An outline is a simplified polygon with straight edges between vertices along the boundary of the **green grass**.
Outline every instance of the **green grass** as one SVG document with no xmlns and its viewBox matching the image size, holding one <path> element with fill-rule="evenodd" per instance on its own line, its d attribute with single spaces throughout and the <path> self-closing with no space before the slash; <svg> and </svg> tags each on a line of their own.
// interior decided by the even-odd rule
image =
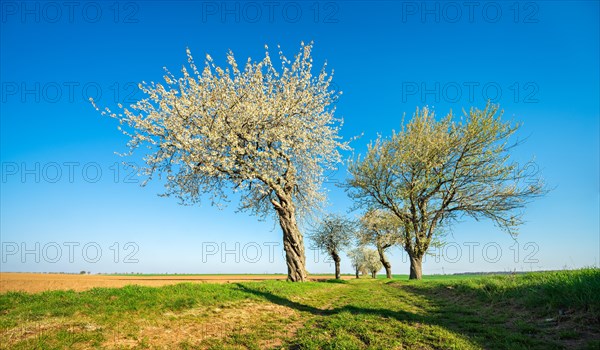
<svg viewBox="0 0 600 350">
<path fill-rule="evenodd" d="M 424 275 L 422 279 L 426 281 L 433 280 L 453 281 L 460 280 L 469 279 L 469 280 L 473 279 L 477 279 L 485 277 L 490 275 L 478 274 L 461 274 L 457 275 Z M 410 279 L 408 274 L 392 274 L 393 279 L 406 280 Z M 383 273 L 376 276 L 379 279 L 386 279 L 386 277 Z"/>
<path fill-rule="evenodd" d="M 120 288 L 97 288 L 85 292 L 57 291 L 32 294 L 11 292 L 0 295 L 0 346 L 7 349 L 126 348 L 146 349 L 157 348 L 195 349 L 200 348 L 226 349 L 230 348 L 361 349 L 596 349 L 600 344 L 600 269 L 584 269 L 576 271 L 534 273 L 512 276 L 433 276 L 420 281 L 408 281 L 404 275 L 392 280 L 363 278 L 357 280 L 298 283 L 272 281 L 222 284 L 199 284 L 185 283 L 157 288 L 136 286 Z"/>
</svg>

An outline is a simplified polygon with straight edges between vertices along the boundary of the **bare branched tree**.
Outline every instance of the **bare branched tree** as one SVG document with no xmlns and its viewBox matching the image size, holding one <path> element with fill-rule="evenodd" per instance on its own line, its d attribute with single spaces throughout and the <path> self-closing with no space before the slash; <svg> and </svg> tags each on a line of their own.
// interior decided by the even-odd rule
<svg viewBox="0 0 600 350">
<path fill-rule="evenodd" d="M 314 244 L 315 248 L 323 250 L 331 257 L 335 264 L 335 278 L 340 280 L 340 253 L 351 245 L 353 236 L 355 232 L 355 223 L 344 216 L 332 214 L 328 214 L 320 221 L 315 229 L 310 233 L 310 237 Z"/>
</svg>

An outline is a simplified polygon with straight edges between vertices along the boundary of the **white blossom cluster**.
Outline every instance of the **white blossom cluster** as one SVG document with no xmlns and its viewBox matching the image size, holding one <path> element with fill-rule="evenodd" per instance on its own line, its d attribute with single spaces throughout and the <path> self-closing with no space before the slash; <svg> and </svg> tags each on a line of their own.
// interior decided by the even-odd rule
<svg viewBox="0 0 600 350">
<path fill-rule="evenodd" d="M 300 52 L 291 60 L 285 57 L 279 48 L 280 69 L 275 68 L 266 46 L 266 54 L 260 62 L 254 62 L 249 58 L 242 68 L 231 51 L 227 55 L 228 67 L 220 68 L 208 54 L 201 70 L 196 64 L 189 49 L 187 50 L 188 66 L 182 68 L 182 76 L 178 78 L 165 69 L 164 83 L 143 83 L 139 86 L 146 96 L 119 114 L 113 113 L 108 109 L 102 112 L 119 120 L 124 133 L 130 137 L 128 144 L 131 152 L 141 146 L 147 146 L 145 174 L 150 180 L 155 174 L 166 178 L 166 195 L 175 195 L 185 204 L 197 203 L 203 193 L 209 193 L 211 202 L 218 205 L 227 199 L 232 190 L 241 194 L 240 208 L 262 216 L 273 212 L 273 208 L 284 198 L 293 202 L 299 214 L 303 214 L 317 207 L 325 199 L 321 187 L 324 169 L 332 169 L 341 161 L 340 150 L 349 148 L 339 135 L 342 120 L 334 118 L 334 103 L 341 93 L 330 88 L 333 74 L 326 73 L 326 63 L 317 76 L 312 73 L 311 44 L 302 43 Z"/>
<path fill-rule="evenodd" d="M 402 245 L 404 233 L 403 232 L 404 227 L 402 221 L 398 219 L 395 215 L 388 210 L 378 209 L 369 209 L 364 215 L 360 217 L 359 224 L 359 229 L 357 232 L 357 236 L 359 244 L 364 245 L 372 244 L 378 248 L 383 250 L 396 245 Z"/>
</svg>

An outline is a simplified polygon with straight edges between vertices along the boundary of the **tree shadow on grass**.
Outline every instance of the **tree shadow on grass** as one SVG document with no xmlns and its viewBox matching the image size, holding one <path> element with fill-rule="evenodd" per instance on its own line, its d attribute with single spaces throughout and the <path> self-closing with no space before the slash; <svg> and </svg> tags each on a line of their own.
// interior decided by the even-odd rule
<svg viewBox="0 0 600 350">
<path fill-rule="evenodd" d="M 436 316 L 439 325 L 474 338 L 478 338 L 481 345 L 487 348 L 568 349 L 600 349 L 600 320 L 597 303 L 588 299 L 583 295 L 590 292 L 584 287 L 589 287 L 599 276 L 583 276 L 574 283 L 561 285 L 542 280 L 535 284 L 521 284 L 510 287 L 494 287 L 494 283 L 478 287 L 467 284 L 426 286 L 421 284 L 392 285 L 396 288 L 403 288 L 411 293 L 420 295 L 428 300 L 437 309 Z M 550 300 L 556 305 L 551 308 Z M 566 295 L 556 296 L 561 293 Z"/>
<path fill-rule="evenodd" d="M 421 321 L 424 319 L 418 315 L 404 311 L 396 311 L 385 309 L 374 309 L 358 307 L 351 305 L 330 309 L 323 309 L 308 305 L 293 301 L 287 298 L 279 296 L 267 291 L 255 289 L 243 284 L 238 283 L 236 287 L 247 293 L 264 298 L 270 302 L 275 304 L 292 308 L 298 311 L 310 313 L 317 316 L 330 316 L 344 312 L 348 312 L 352 314 L 366 314 L 389 318 L 393 318 L 405 321 Z"/>
<path fill-rule="evenodd" d="M 338 284 L 348 284 L 349 282 L 345 280 L 339 279 L 328 279 L 324 280 L 320 279 L 316 279 L 315 282 L 321 283 Z"/>
<path fill-rule="evenodd" d="M 247 293 L 261 297 L 274 304 L 289 307 L 301 312 L 307 312 L 316 316 L 331 316 L 346 312 L 355 315 L 366 315 L 397 320 L 411 325 L 423 324 L 441 327 L 451 332 L 462 336 L 474 345 L 489 349 L 541 349 L 564 348 L 559 344 L 548 339 L 535 339 L 539 335 L 540 330 L 521 322 L 519 316 L 511 320 L 511 310 L 495 310 L 493 305 L 486 305 L 481 301 L 473 300 L 466 297 L 459 297 L 445 286 L 438 286 L 426 288 L 418 288 L 408 285 L 397 285 L 393 283 L 386 283 L 385 288 L 403 288 L 406 292 L 417 295 L 423 299 L 423 303 L 427 305 L 426 312 L 419 314 L 407 311 L 378 308 L 359 307 L 352 305 L 345 305 L 337 308 L 323 309 L 297 302 L 268 291 L 256 289 L 247 285 L 237 284 L 238 288 Z"/>
</svg>

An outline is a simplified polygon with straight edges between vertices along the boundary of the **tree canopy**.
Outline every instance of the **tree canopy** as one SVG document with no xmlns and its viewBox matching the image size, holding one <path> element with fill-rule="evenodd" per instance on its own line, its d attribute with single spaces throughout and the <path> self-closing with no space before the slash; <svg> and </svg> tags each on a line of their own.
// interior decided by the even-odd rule
<svg viewBox="0 0 600 350">
<path fill-rule="evenodd" d="M 340 279 L 340 253 L 351 246 L 355 230 L 356 224 L 351 220 L 341 215 L 329 214 L 320 220 L 317 226 L 311 232 L 310 237 L 314 244 L 315 248 L 321 249 L 329 254 L 334 261 L 336 278 Z"/>
<path fill-rule="evenodd" d="M 142 171 L 149 179 L 157 175 L 167 181 L 165 195 L 178 197 L 184 205 L 198 203 L 205 193 L 213 204 L 222 204 L 234 192 L 241 196 L 239 208 L 261 216 L 275 213 L 284 232 L 284 245 L 287 255 L 289 278 L 293 281 L 306 279 L 302 234 L 298 230 L 296 219 L 318 207 L 325 197 L 321 187 L 325 169 L 335 168 L 340 161 L 340 150 L 349 148 L 339 134 L 341 120 L 334 118 L 334 104 L 341 93 L 331 88 L 332 74 L 327 73 L 326 63 L 316 76 L 312 71 L 312 44 L 302 44 L 299 52 L 291 61 L 279 50 L 280 68 L 276 68 L 266 47 L 266 53 L 262 61 L 254 62 L 249 58 L 245 64 L 239 65 L 231 50 L 227 55 L 228 66 L 221 69 L 208 54 L 203 68 L 198 68 L 188 48 L 188 67 L 183 67 L 181 77 L 177 78 L 165 68 L 164 83 L 141 83 L 140 88 L 146 96 L 117 114 L 107 109 L 102 112 L 118 119 L 125 134 L 130 138 L 128 144 L 131 152 L 143 147 L 146 165 Z"/>
<path fill-rule="evenodd" d="M 473 108 L 457 122 L 452 112 L 438 121 L 428 108 L 418 109 L 412 119 L 388 139 L 380 138 L 370 144 L 366 155 L 349 163 L 350 177 L 346 184 L 346 190 L 358 207 L 382 209 L 390 212 L 400 221 L 403 228 L 402 245 L 411 258 L 411 278 L 420 278 L 422 258 L 439 228 L 452 222 L 464 215 L 478 219 L 487 218 L 514 236 L 522 220 L 522 209 L 533 198 L 545 193 L 544 185 L 539 175 L 529 173 L 516 162 L 511 162 L 509 152 L 518 142 L 509 143 L 509 139 L 520 127 L 501 120 L 502 113 L 497 106 L 489 104 L 482 110 Z"/>
</svg>

